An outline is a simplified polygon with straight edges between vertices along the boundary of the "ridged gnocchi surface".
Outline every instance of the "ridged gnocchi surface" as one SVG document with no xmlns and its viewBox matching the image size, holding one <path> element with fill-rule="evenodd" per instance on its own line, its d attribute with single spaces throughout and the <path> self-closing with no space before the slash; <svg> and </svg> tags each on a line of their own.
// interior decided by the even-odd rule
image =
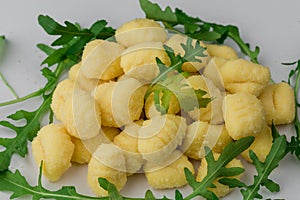
<svg viewBox="0 0 300 200">
<path fill-rule="evenodd" d="M 262 131 L 266 122 L 265 121 L 265 115 L 263 107 L 261 102 L 254 95 L 247 93 L 237 93 L 235 94 L 231 94 L 226 96 L 224 102 L 224 113 L 225 125 L 229 135 L 235 140 L 237 140 L 243 137 L 256 135 Z"/>
<path fill-rule="evenodd" d="M 269 125 L 273 123 L 272 122 L 276 125 L 288 124 L 292 122 L 294 120 L 295 114 L 295 99 L 293 90 L 287 83 L 281 82 L 283 83 L 272 84 L 267 86 L 259 97 L 263 105 L 266 115 L 266 120 Z"/>
<path fill-rule="evenodd" d="M 58 181 L 71 165 L 71 160 L 73 153 L 74 149 L 74 145 L 71 140 L 71 138 L 64 127 L 59 124 L 50 124 L 45 126 L 39 131 L 37 135 L 34 139 L 32 143 L 32 152 L 34 157 L 37 165 L 40 165 L 43 160 L 43 174 L 51 181 Z"/>
</svg>

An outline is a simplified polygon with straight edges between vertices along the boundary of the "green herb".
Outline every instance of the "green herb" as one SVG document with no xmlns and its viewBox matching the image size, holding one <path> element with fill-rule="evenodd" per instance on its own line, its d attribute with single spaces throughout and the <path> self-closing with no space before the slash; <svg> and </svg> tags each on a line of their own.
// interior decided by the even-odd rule
<svg viewBox="0 0 300 200">
<path fill-rule="evenodd" d="M 295 154 L 300 161 L 300 123 L 298 115 L 298 109 L 300 106 L 300 104 L 298 100 L 299 93 L 300 75 L 300 60 L 297 61 L 289 63 L 283 63 L 283 65 L 291 66 L 296 65 L 295 69 L 292 69 L 289 74 L 288 80 L 288 84 L 293 88 L 294 88 L 295 103 L 295 116 L 294 120 L 295 136 L 292 136 L 290 142 L 287 143 L 287 147 L 286 150 L 292 154 Z"/>
<path fill-rule="evenodd" d="M 244 200 L 251 200 L 256 198 L 260 199 L 264 198 L 258 193 L 261 186 L 262 186 L 266 187 L 269 191 L 274 192 L 278 192 L 280 189 L 279 185 L 268 178 L 268 177 L 275 168 L 278 167 L 279 163 L 281 160 L 286 154 L 286 137 L 284 136 L 280 136 L 273 141 L 273 144 L 271 149 L 264 162 L 261 162 L 252 150 L 249 153 L 250 157 L 252 160 L 258 174 L 254 176 L 254 180 L 253 184 L 244 189 L 241 190 Z"/>
<path fill-rule="evenodd" d="M 12 93 L 14 97 L 18 99 L 19 98 L 16 92 L 6 79 L 1 72 L 0 70 L 0 79 L 2 79 L 2 80 L 6 86 L 10 91 Z M 0 36 L 0 65 L 4 56 L 5 50 L 5 45 L 6 41 L 5 40 L 5 36 Z"/>
<path fill-rule="evenodd" d="M 224 177 L 233 176 L 241 174 L 244 170 L 242 168 L 236 167 L 230 168 L 226 168 L 226 165 L 240 154 L 250 146 L 254 140 L 254 137 L 246 137 L 234 142 L 229 143 L 224 149 L 217 160 L 215 160 L 211 151 L 209 151 L 205 157 L 208 164 L 207 169 L 207 174 L 201 182 L 197 182 L 192 174 L 185 168 L 185 172 L 189 185 L 193 188 L 193 193 L 192 193 L 183 199 L 187 200 L 191 199 L 197 196 L 201 196 L 207 199 L 218 199 L 216 195 L 211 191 L 207 189 L 215 187 L 213 181 L 220 177 Z M 231 178 L 226 178 L 229 179 Z"/>
<path fill-rule="evenodd" d="M 8 121 L 0 121 L 0 125 L 9 128 L 15 133 L 15 137 L 5 138 L 0 138 L 0 144 L 6 149 L 0 152 L 0 171 L 7 170 L 10 164 L 11 158 L 14 153 L 16 153 L 23 157 L 28 153 L 27 144 L 27 140 L 32 141 L 40 127 L 41 118 L 50 111 L 50 116 L 49 121 L 52 122 L 52 115 L 50 107 L 53 92 L 61 77 L 69 68 L 78 62 L 86 43 L 93 39 L 98 38 L 104 39 L 114 34 L 114 29 L 106 26 L 106 22 L 102 20 L 93 24 L 90 29 L 81 29 L 76 25 L 65 21 L 66 27 L 61 25 L 48 16 L 41 15 L 38 17 L 40 25 L 44 28 L 47 33 L 61 36 L 57 40 L 52 43 L 52 45 L 61 45 L 61 48 L 55 49 L 44 44 L 40 44 L 37 46 L 49 56 L 44 60 L 42 64 L 47 64 L 50 66 L 56 64 L 56 68 L 53 70 L 45 66 L 41 71 L 43 76 L 48 80 L 44 87 L 26 96 L 8 102 L 0 103 L 0 106 L 3 106 L 21 102 L 31 98 L 41 96 L 43 101 L 41 105 L 34 111 L 28 112 L 30 111 L 20 110 L 13 114 L 8 116 L 8 118 L 16 122 L 20 120 L 25 120 L 26 124 L 23 126 L 17 126 Z"/>
<path fill-rule="evenodd" d="M 183 56 L 179 54 L 175 55 L 174 50 L 164 44 L 164 48 L 170 59 L 171 63 L 169 67 L 165 65 L 162 61 L 157 58 L 157 64 L 159 68 L 160 73 L 152 82 L 149 87 L 145 96 L 146 100 L 153 92 L 154 98 L 154 103 L 157 110 L 163 114 L 168 112 L 169 105 L 172 95 L 175 95 L 179 103 L 181 108 L 185 111 L 190 111 L 196 108 L 206 107 L 211 100 L 211 98 L 206 98 L 202 97 L 207 93 L 201 90 L 196 90 L 190 87 L 184 80 L 188 73 L 182 71 L 182 65 L 186 62 L 202 62 L 198 57 L 203 57 L 207 56 L 204 54 L 205 48 L 200 45 L 199 41 L 196 41 L 195 46 L 192 45 L 192 39 L 188 38 L 186 44 L 181 44 L 181 45 L 185 52 Z"/>
<path fill-rule="evenodd" d="M 170 29 L 177 32 L 183 33 L 192 38 L 200 40 L 221 43 L 223 43 L 225 39 L 230 38 L 239 46 L 242 52 L 250 58 L 252 62 L 258 63 L 259 47 L 256 46 L 254 50 L 251 50 L 250 45 L 242 40 L 240 35 L 239 30 L 236 26 L 230 25 L 223 25 L 214 23 L 206 22 L 199 18 L 190 17 L 185 13 L 181 10 L 177 8 L 173 11 L 169 6 L 164 10 L 161 9 L 158 4 L 152 3 L 148 0 L 140 0 L 141 7 L 145 13 L 147 18 L 162 22 L 166 28 Z M 179 25 L 183 26 L 184 30 L 178 28 L 178 24 Z"/>
</svg>

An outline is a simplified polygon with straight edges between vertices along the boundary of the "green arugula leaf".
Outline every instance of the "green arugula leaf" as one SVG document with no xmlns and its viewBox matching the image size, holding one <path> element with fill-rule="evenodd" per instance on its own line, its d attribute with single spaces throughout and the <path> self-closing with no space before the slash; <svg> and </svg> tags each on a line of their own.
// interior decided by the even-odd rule
<svg viewBox="0 0 300 200">
<path fill-rule="evenodd" d="M 182 33 L 180 26 L 178 29 L 178 25 L 184 26 L 184 32 L 182 32 L 192 38 L 199 40 L 215 42 L 219 43 L 223 43 L 225 39 L 230 38 L 238 45 L 242 52 L 246 54 L 250 58 L 252 62 L 258 63 L 259 47 L 255 46 L 254 50 L 251 50 L 250 45 L 246 43 L 242 40 L 240 35 L 239 30 L 236 26 L 230 25 L 223 25 L 214 23 L 206 22 L 198 18 L 191 17 L 181 10 L 177 8 L 173 12 L 170 7 L 167 7 L 165 11 L 160 8 L 158 4 L 152 3 L 148 0 L 140 0 L 140 5 L 145 14 L 147 18 L 162 22 L 166 28 L 173 30 L 173 31 Z"/>
<path fill-rule="evenodd" d="M 152 92 L 154 95 L 154 104 L 157 110 L 162 114 L 167 114 L 169 106 L 172 95 L 175 95 L 181 107 L 185 111 L 192 111 L 195 107 L 198 108 L 206 107 L 207 105 L 212 99 L 203 97 L 206 93 L 205 91 L 192 89 L 188 84 L 183 82 L 184 78 L 189 74 L 187 72 L 183 72 L 182 67 L 183 63 L 188 62 L 202 62 L 198 58 L 207 56 L 204 54 L 205 48 L 200 45 L 198 40 L 193 47 L 192 42 L 192 38 L 188 38 L 186 44 L 181 44 L 185 52 L 183 56 L 179 54 L 175 55 L 174 50 L 168 46 L 164 45 L 165 50 L 170 59 L 171 63 L 169 67 L 164 64 L 158 57 L 156 60 L 160 73 L 152 82 L 149 86 L 145 96 L 146 100 Z"/>
<path fill-rule="evenodd" d="M 299 60 L 294 62 L 288 63 L 281 63 L 284 65 L 288 66 L 292 66 L 296 65 L 297 66 L 293 69 L 291 69 L 289 75 L 288 79 L 288 83 L 293 89 L 294 87 L 295 105 L 295 116 L 294 120 L 295 136 L 292 136 L 290 142 L 287 143 L 287 146 L 286 151 L 289 153 L 296 155 L 296 156 L 300 161 L 300 122 L 298 114 L 298 109 L 300 108 L 300 104 L 298 100 L 299 93 L 300 75 L 300 58 Z"/>
<path fill-rule="evenodd" d="M 241 139 L 234 142 L 229 143 L 224 149 L 217 160 L 215 160 L 211 151 L 207 148 L 205 148 L 207 153 L 205 157 L 208 164 L 207 169 L 207 174 L 201 182 L 197 182 L 191 172 L 186 168 L 185 170 L 186 177 L 189 184 L 193 189 L 193 192 L 184 199 L 191 199 L 197 196 L 201 196 L 209 200 L 214 199 L 218 199 L 216 195 L 211 191 L 206 188 L 213 188 L 216 186 L 212 182 L 218 178 L 232 176 L 241 174 L 244 170 L 240 168 L 226 168 L 226 165 L 235 158 L 241 153 L 245 150 L 250 147 L 254 140 L 254 137 L 246 137 Z M 228 183 L 228 177 L 227 181 L 223 181 L 223 183 Z M 242 185 L 241 183 L 238 184 Z"/>
<path fill-rule="evenodd" d="M 244 189 L 241 190 L 244 200 L 252 200 L 256 198 L 261 199 L 262 199 L 262 197 L 259 193 L 260 187 L 262 186 L 266 187 L 269 191 L 274 192 L 278 192 L 280 189 L 279 185 L 268 178 L 268 177 L 275 168 L 278 167 L 280 161 L 286 154 L 286 136 L 283 135 L 276 138 L 275 138 L 272 146 L 271 149 L 264 162 L 261 162 L 258 158 L 253 151 L 250 150 L 249 153 L 251 160 L 252 160 L 258 174 L 254 176 L 254 181 L 252 185 L 248 186 Z"/>
<path fill-rule="evenodd" d="M 0 106 L 4 106 L 24 101 L 34 97 L 41 96 L 43 101 L 41 105 L 34 111 L 29 112 L 24 110 L 17 111 L 16 113 L 7 117 L 16 122 L 20 120 L 25 120 L 26 124 L 23 126 L 17 126 L 8 121 L 0 121 L 0 125 L 12 130 L 17 136 L 10 138 L 0 138 L 0 144 L 6 149 L 0 153 L 0 171 L 7 170 L 10 164 L 11 158 L 14 153 L 16 153 L 23 157 L 28 153 L 27 144 L 27 140 L 32 141 L 40 127 L 40 121 L 43 116 L 50 111 L 49 121 L 53 121 L 53 114 L 50 108 L 51 99 L 55 88 L 63 73 L 67 71 L 73 65 L 80 61 L 83 49 L 87 42 L 91 41 L 92 39 L 99 38 L 105 39 L 112 36 L 115 30 L 110 27 L 106 27 L 107 23 L 106 21 L 102 20 L 95 22 L 90 29 L 81 29 L 77 24 L 73 24 L 69 22 L 65 22 L 66 27 L 61 25 L 48 16 L 39 15 L 38 20 L 40 24 L 48 34 L 61 36 L 57 40 L 52 43 L 52 45 L 60 45 L 60 48 L 56 49 L 43 44 L 38 44 L 38 47 L 49 56 L 44 60 L 42 64 L 48 64 L 48 66 L 56 65 L 56 67 L 53 71 L 46 67 L 41 70 L 42 74 L 47 80 L 47 82 L 44 87 L 32 93 L 20 98 L 6 102 L 0 104 Z"/>
<path fill-rule="evenodd" d="M 5 36 L 0 36 L 0 64 L 1 64 L 4 57 L 5 51 L 6 41 Z M 1 72 L 0 70 L 0 78 L 4 83 L 6 87 L 7 87 L 17 100 L 19 97 L 16 92 L 13 88 L 9 83 Z"/>
</svg>

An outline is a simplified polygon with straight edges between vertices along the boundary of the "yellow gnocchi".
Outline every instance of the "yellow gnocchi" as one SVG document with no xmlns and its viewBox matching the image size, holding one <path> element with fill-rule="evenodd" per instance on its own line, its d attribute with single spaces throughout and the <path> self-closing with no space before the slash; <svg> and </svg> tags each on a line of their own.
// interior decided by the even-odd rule
<svg viewBox="0 0 300 200">
<path fill-rule="evenodd" d="M 182 142 L 183 138 L 184 138 L 187 126 L 185 119 L 179 116 L 171 115 L 172 114 L 167 114 L 162 116 L 156 116 L 148 120 L 144 121 L 143 125 L 139 131 L 138 150 L 142 155 L 144 159 L 150 162 L 159 163 L 167 159 L 175 150 Z"/>
<path fill-rule="evenodd" d="M 282 83 L 268 85 L 259 97 L 263 105 L 266 115 L 266 120 L 269 125 L 273 123 L 272 122 L 276 125 L 288 124 L 292 122 L 294 120 L 295 114 L 295 106 L 294 93 L 292 88 L 286 83 L 282 82 Z"/>
<path fill-rule="evenodd" d="M 67 170 L 71 165 L 71 160 L 73 153 L 74 149 L 74 145 L 71 140 L 71 138 L 68 134 L 66 130 L 62 125 L 56 124 L 50 124 L 45 126 L 39 131 L 37 135 L 34 139 L 32 143 L 32 152 L 34 157 L 37 164 L 40 165 L 43 160 L 43 174 L 51 181 L 58 181 L 61 177 Z"/>
<path fill-rule="evenodd" d="M 150 186 L 156 189 L 178 188 L 187 184 L 187 182 L 184 171 L 185 168 L 189 169 L 192 173 L 192 174 L 196 173 L 194 171 L 194 167 L 190 161 L 188 160 L 187 156 L 183 155 L 182 156 L 180 152 L 175 152 L 177 158 L 176 160 L 171 162 L 171 164 L 164 166 L 162 165 L 161 167 L 157 166 L 156 165 L 157 169 L 150 170 L 150 171 L 146 170 L 145 175 L 147 179 Z M 152 169 L 152 167 L 146 164 L 145 168 L 148 169 Z"/>
<path fill-rule="evenodd" d="M 167 38 L 167 34 L 164 28 L 159 24 L 153 20 L 149 19 L 139 18 L 141 19 L 136 19 L 128 22 L 124 24 L 116 30 L 116 38 L 117 42 L 126 47 L 132 46 L 140 43 L 149 42 L 164 42 Z"/>
<path fill-rule="evenodd" d="M 225 125 L 229 135 L 235 140 L 237 140 L 243 137 L 256 135 L 262 131 L 266 122 L 265 121 L 265 115 L 263 107 L 261 102 L 254 95 L 247 93 L 237 93 L 235 94 L 231 94 L 226 96 L 224 102 L 224 113 Z"/>
<path fill-rule="evenodd" d="M 243 59 L 237 59 L 235 60 L 230 60 L 223 64 L 220 70 L 221 75 L 223 80 L 225 89 L 231 93 L 237 93 L 241 92 L 250 93 L 256 96 L 259 96 L 263 90 L 268 84 L 270 80 L 270 73 L 269 68 L 264 66 L 247 61 Z"/>
</svg>

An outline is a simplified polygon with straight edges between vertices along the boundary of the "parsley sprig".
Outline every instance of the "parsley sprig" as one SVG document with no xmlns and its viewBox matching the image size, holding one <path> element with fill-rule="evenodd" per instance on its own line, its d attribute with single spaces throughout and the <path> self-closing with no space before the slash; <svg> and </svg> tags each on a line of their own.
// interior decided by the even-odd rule
<svg viewBox="0 0 300 200">
<path fill-rule="evenodd" d="M 206 98 L 202 97 L 207 93 L 201 89 L 196 90 L 190 87 L 184 79 L 190 74 L 183 71 L 181 66 L 186 62 L 202 62 L 198 57 L 203 57 L 207 56 L 204 54 L 205 48 L 201 46 L 199 41 L 195 41 L 195 45 L 192 45 L 192 38 L 188 38 L 186 44 L 180 44 L 184 50 L 184 55 L 176 54 L 172 48 L 164 44 L 164 48 L 171 62 L 169 67 L 158 58 L 156 60 L 160 72 L 158 75 L 152 82 L 148 88 L 145 98 L 146 100 L 153 92 L 154 98 L 154 103 L 157 110 L 163 114 L 167 113 L 172 95 L 175 95 L 179 103 L 181 108 L 185 111 L 190 111 L 196 108 L 206 107 L 211 100 L 211 98 Z"/>
<path fill-rule="evenodd" d="M 166 28 L 170 29 L 177 32 L 183 33 L 192 38 L 200 40 L 213 42 L 222 43 L 228 38 L 234 40 L 244 54 L 250 58 L 252 62 L 258 63 L 258 57 L 260 50 L 258 46 L 255 47 L 254 50 L 251 49 L 249 44 L 244 42 L 241 37 L 237 26 L 229 25 L 224 25 L 213 23 L 207 22 L 197 17 L 193 17 L 189 16 L 184 12 L 180 9 L 176 8 L 174 12 L 170 7 L 166 7 L 163 11 L 158 4 L 150 2 L 149 0 L 140 0 L 141 7 L 145 13 L 147 18 L 162 22 Z M 178 27 L 179 24 L 183 29 Z"/>
</svg>

